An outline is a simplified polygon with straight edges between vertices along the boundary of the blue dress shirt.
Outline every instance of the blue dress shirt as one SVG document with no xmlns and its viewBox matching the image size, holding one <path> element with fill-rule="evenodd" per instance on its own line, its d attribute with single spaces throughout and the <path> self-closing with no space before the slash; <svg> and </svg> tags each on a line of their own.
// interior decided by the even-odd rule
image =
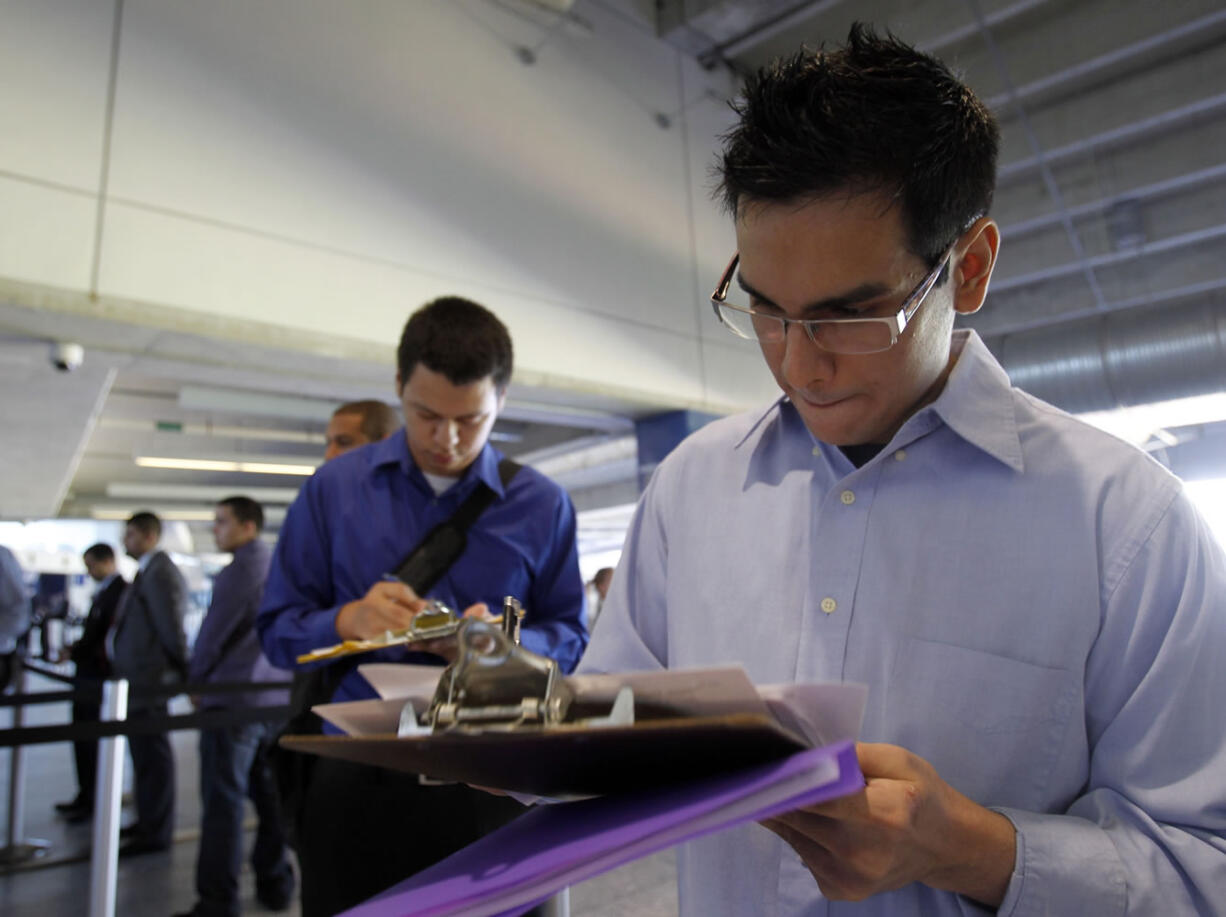
<svg viewBox="0 0 1226 917">
<path fill-rule="evenodd" d="M 575 510 L 566 492 L 532 468 L 522 468 L 504 491 L 497 471 L 502 454 L 487 444 L 456 485 L 437 496 L 411 457 L 403 430 L 382 441 L 348 452 L 325 464 L 308 480 L 288 512 L 280 534 L 258 622 L 264 649 L 275 666 L 294 667 L 298 655 L 341 641 L 334 624 L 341 605 L 360 598 L 402 560 L 434 526 L 449 518 L 478 485 L 490 486 L 498 497 L 469 528 L 466 550 L 428 594 L 460 612 L 476 602 L 485 602 L 497 614 L 506 595 L 518 597 L 526 611 L 521 642 L 527 649 L 556 659 L 564 671 L 572 671 L 587 644 L 583 588 L 577 561 Z M 394 647 L 340 660 L 346 664 L 382 662 L 440 663 L 439 657 Z M 367 682 L 355 670 L 347 675 L 333 698 L 338 701 L 376 696 Z"/>
<path fill-rule="evenodd" d="M 1000 915 L 1226 914 L 1226 559 L 1172 475 L 1137 450 L 1018 390 L 975 335 L 958 333 L 959 359 L 938 399 L 912 416 L 877 457 L 856 469 L 838 449 L 816 442 L 786 399 L 764 411 L 717 421 L 689 438 L 661 464 L 641 500 L 583 669 L 607 672 L 741 662 L 755 682 L 852 681 L 870 686 L 862 739 L 899 744 L 927 759 L 954 788 L 1007 816 L 1018 829 L 1015 868 Z M 975 902 L 916 883 L 857 903 L 828 903 L 795 853 L 766 829 L 752 825 L 692 842 L 679 855 L 680 901 L 686 915 L 962 915 L 990 912 Z"/>
</svg>

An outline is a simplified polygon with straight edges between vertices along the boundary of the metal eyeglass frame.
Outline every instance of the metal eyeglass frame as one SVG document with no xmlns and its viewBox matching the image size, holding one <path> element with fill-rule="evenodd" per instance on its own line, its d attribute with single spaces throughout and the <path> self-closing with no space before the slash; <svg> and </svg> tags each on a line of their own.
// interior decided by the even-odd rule
<svg viewBox="0 0 1226 917">
<path fill-rule="evenodd" d="M 904 300 L 895 315 L 887 317 L 833 319 L 797 319 L 757 312 L 752 309 L 728 303 L 726 298 L 739 262 L 739 252 L 734 253 L 716 289 L 710 296 L 710 301 L 720 324 L 737 336 L 747 340 L 761 340 L 757 336 L 751 337 L 744 334 L 724 319 L 721 309 L 729 309 L 751 316 L 778 321 L 784 329 L 781 340 L 786 339 L 788 325 L 795 324 L 804 328 L 806 335 L 813 344 L 823 350 L 836 353 L 823 345 L 817 340 L 816 329 L 822 325 L 837 324 L 884 324 L 890 329 L 891 339 L 888 346 L 867 351 L 852 351 L 853 355 L 883 352 L 893 347 L 911 319 L 923 303 L 953 254 L 952 246 L 932 270 Z"/>
</svg>

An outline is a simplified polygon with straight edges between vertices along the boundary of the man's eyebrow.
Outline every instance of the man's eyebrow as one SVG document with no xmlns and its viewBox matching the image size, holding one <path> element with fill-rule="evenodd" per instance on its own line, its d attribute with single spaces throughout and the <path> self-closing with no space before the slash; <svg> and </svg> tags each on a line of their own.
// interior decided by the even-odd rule
<svg viewBox="0 0 1226 917">
<path fill-rule="evenodd" d="M 844 293 L 808 304 L 801 309 L 801 314 L 828 311 L 860 304 L 878 299 L 891 293 L 892 289 L 884 283 L 872 282 L 862 284 Z M 739 287 L 750 296 L 781 311 L 781 307 L 770 298 L 753 287 L 738 271 L 736 280 Z"/>
<path fill-rule="evenodd" d="M 408 403 L 416 411 L 439 417 L 443 416 L 424 404 L 412 401 Z M 468 420 L 483 416 L 488 412 L 484 411 L 476 411 L 470 413 L 447 419 L 456 420 Z"/>
</svg>

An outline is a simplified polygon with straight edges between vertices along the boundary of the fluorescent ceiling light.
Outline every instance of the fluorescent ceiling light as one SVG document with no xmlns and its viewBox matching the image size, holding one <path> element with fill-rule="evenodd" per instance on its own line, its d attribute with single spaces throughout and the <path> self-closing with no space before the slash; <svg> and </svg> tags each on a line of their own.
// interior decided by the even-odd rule
<svg viewBox="0 0 1226 917">
<path fill-rule="evenodd" d="M 316 464 L 281 463 L 238 460 L 222 460 L 200 459 L 154 456 L 137 456 L 133 459 L 137 465 L 142 467 L 183 470 L 272 474 L 310 476 L 316 469 Z"/>
<path fill-rule="evenodd" d="M 105 492 L 108 497 L 130 500 L 156 501 L 160 500 L 179 501 L 194 501 L 214 503 L 235 494 L 236 488 L 231 485 L 205 485 L 150 483 L 113 482 L 106 485 Z M 299 489 L 295 487 L 259 487 L 243 486 L 241 493 L 265 504 L 290 504 L 296 497 Z"/>
<path fill-rule="evenodd" d="M 155 512 L 164 521 L 214 521 L 215 515 L 212 509 L 163 509 Z M 125 521 L 138 511 L 134 508 L 108 508 L 96 507 L 90 510 L 91 518 L 98 520 L 113 521 Z"/>
<path fill-rule="evenodd" d="M 1078 415 L 1082 420 L 1137 445 L 1143 445 L 1155 437 L 1168 446 L 1172 438 L 1165 432 L 1171 429 L 1210 423 L 1226 420 L 1226 391 L 1197 396 Z"/>
<path fill-rule="evenodd" d="M 203 522 L 212 523 L 215 518 L 215 509 L 186 505 L 157 504 L 153 505 L 126 505 L 125 504 L 94 504 L 89 509 L 90 517 L 95 520 L 106 521 L 125 521 L 139 511 L 151 511 L 164 521 Z M 265 525 L 278 525 L 285 519 L 286 511 L 284 507 L 265 507 Z"/>
</svg>

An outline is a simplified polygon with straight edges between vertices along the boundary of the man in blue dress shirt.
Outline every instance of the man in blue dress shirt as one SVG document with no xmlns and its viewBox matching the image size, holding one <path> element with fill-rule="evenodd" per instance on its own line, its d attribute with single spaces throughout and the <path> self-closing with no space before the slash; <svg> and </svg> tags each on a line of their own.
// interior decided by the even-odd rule
<svg viewBox="0 0 1226 917">
<path fill-rule="evenodd" d="M 1226 560 L 1174 477 L 1143 453 L 1016 389 L 976 335 L 953 330 L 954 319 L 983 305 L 1000 240 L 990 216 L 999 132 L 990 112 L 940 62 L 857 25 L 843 49 L 801 53 L 750 78 L 720 164 L 722 191 L 735 220 L 738 249 L 712 299 L 721 323 L 759 349 L 784 395 L 769 407 L 713 423 L 688 439 L 660 465 L 642 498 L 583 669 L 612 671 L 741 662 L 756 682 L 847 680 L 870 686 L 858 755 L 868 788 L 849 798 L 699 840 L 678 855 L 683 915 L 1187 915 L 1226 912 Z"/>
<path fill-rule="evenodd" d="M 406 324 L 399 346 L 396 385 L 407 424 L 402 432 L 330 460 L 308 481 L 288 513 L 280 535 L 258 624 L 265 650 L 274 664 L 292 668 L 299 654 L 346 639 L 364 639 L 407 626 L 426 601 L 406 585 L 385 578 L 434 526 L 448 519 L 477 488 L 488 488 L 496 497 L 469 529 L 466 548 L 428 595 L 468 615 L 486 615 L 511 594 L 527 609 L 521 638 L 524 647 L 557 660 L 564 672 L 573 670 L 586 645 L 583 584 L 578 569 L 574 507 L 563 489 L 530 468 L 522 468 L 504 489 L 497 468 L 502 457 L 488 442 L 512 373 L 512 344 L 505 326 L 480 304 L 445 296 L 416 311 Z M 459 786 L 420 786 L 416 777 L 329 759 L 315 761 L 297 821 L 304 915 L 330 915 L 363 900 L 453 852 L 519 812 L 516 802 Z M 395 647 L 331 662 L 347 670 L 334 695 L 335 701 L 375 697 L 373 689 L 356 670 L 357 663 L 396 661 L 442 664 L 441 657 Z"/>
</svg>

